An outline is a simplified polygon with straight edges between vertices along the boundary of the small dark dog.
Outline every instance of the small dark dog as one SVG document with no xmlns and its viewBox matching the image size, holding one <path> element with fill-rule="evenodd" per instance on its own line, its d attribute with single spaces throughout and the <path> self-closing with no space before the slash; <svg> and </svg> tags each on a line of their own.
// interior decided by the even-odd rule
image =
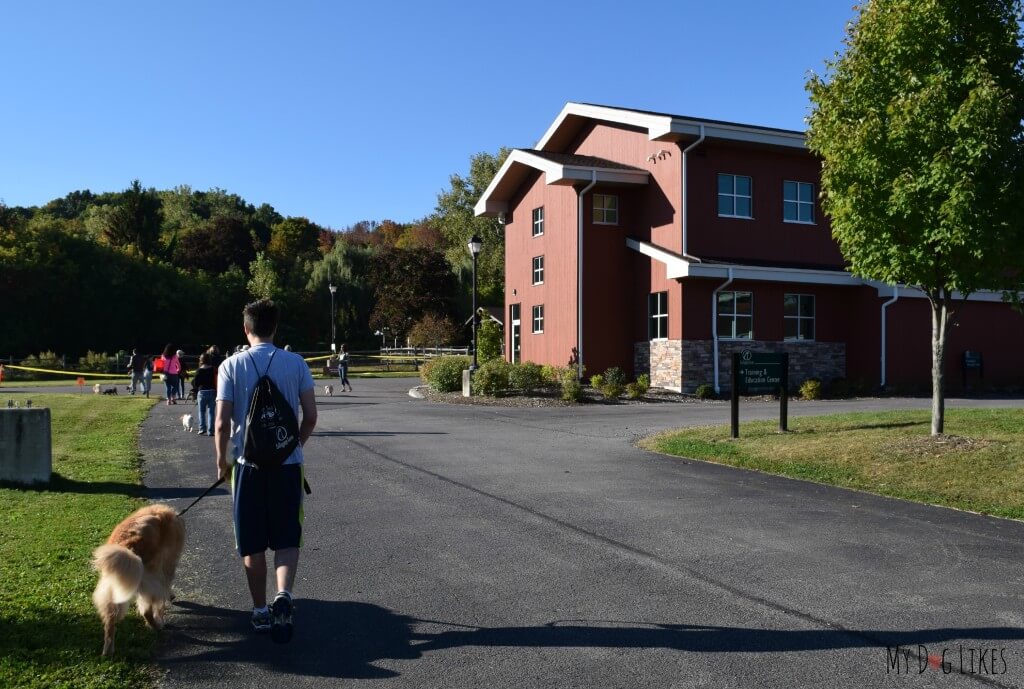
<svg viewBox="0 0 1024 689">
<path fill-rule="evenodd" d="M 116 395 L 118 394 L 117 389 L 116 387 L 110 387 L 110 388 L 103 389 L 102 394 L 107 395 Z"/>
</svg>

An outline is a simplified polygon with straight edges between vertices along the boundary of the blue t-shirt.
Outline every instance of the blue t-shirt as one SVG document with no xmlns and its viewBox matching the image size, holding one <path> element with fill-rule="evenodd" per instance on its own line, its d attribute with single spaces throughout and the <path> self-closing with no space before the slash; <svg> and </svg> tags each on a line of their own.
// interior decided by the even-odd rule
<svg viewBox="0 0 1024 689">
<path fill-rule="evenodd" d="M 280 349 L 269 343 L 260 343 L 245 351 L 233 355 L 222 362 L 218 370 L 216 400 L 233 402 L 233 413 L 231 436 L 234 457 L 244 464 L 241 453 L 245 435 L 245 424 L 252 393 L 260 377 L 265 374 L 269 376 L 292 407 L 298 420 L 300 416 L 299 395 L 314 388 L 314 382 L 308 365 L 302 357 L 297 354 Z M 301 464 L 303 460 L 302 446 L 300 444 L 283 464 Z"/>
</svg>

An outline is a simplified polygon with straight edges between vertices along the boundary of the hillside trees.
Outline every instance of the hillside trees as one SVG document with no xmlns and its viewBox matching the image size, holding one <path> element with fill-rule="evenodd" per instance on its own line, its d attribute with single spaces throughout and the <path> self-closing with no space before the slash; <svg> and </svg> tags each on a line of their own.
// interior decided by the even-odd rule
<svg viewBox="0 0 1024 689">
<path fill-rule="evenodd" d="M 919 286 L 926 294 L 932 309 L 932 435 L 944 432 L 944 365 L 946 338 L 959 301 L 980 289 L 1002 289 L 1022 280 L 1024 238 L 1022 188 L 1024 176 L 1024 53 L 1021 30 L 1021 0 L 982 0 L 966 3 L 956 0 L 874 0 L 861 6 L 858 20 L 849 25 L 844 54 L 827 63 L 828 73 L 807 83 L 813 105 L 807 144 L 823 159 L 822 184 L 823 204 L 843 254 L 856 274 L 886 283 Z"/>
</svg>

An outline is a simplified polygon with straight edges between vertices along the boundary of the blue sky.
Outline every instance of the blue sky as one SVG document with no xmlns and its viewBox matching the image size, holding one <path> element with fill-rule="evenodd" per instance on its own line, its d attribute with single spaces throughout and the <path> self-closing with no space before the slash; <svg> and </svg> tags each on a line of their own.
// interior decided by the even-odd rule
<svg viewBox="0 0 1024 689">
<path fill-rule="evenodd" d="M 0 198 L 9 205 L 37 205 L 76 189 L 121 190 L 134 178 L 161 189 L 187 183 L 195 189 L 222 187 L 256 204 L 268 202 L 285 215 L 300 215 L 338 229 L 362 219 L 409 221 L 430 214 L 451 173 L 465 173 L 472 153 L 533 145 L 567 101 L 575 100 L 802 130 L 808 102 L 803 86 L 808 70 L 822 71 L 824 60 L 840 48 L 846 22 L 853 17 L 852 0 L 736 0 L 730 3 L 678 1 L 501 2 L 293 2 L 6 2 L 0 8 Z"/>
</svg>

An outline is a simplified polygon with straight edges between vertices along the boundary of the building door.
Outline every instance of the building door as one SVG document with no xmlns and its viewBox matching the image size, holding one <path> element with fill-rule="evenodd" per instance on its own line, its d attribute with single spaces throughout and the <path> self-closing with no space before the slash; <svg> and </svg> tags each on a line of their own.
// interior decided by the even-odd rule
<svg viewBox="0 0 1024 689">
<path fill-rule="evenodd" d="M 512 363 L 518 363 L 521 359 L 521 318 L 520 314 L 521 304 L 512 304 L 510 307 L 509 321 L 511 326 L 510 335 L 510 359 Z"/>
</svg>

